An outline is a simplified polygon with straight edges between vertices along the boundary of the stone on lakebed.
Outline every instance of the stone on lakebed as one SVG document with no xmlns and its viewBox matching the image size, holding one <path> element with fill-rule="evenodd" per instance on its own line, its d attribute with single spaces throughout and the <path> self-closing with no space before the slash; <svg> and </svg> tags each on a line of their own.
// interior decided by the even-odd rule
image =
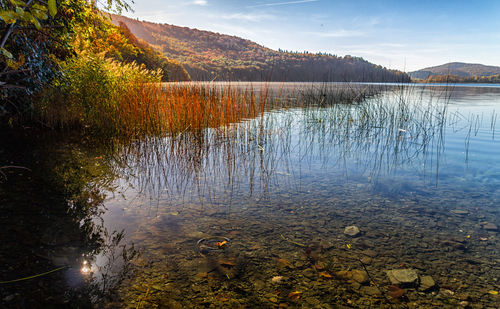
<svg viewBox="0 0 500 309">
<path fill-rule="evenodd" d="M 358 235 L 360 232 L 359 228 L 356 226 L 347 226 L 344 231 L 344 235 L 345 234 L 353 237 Z"/>
<path fill-rule="evenodd" d="M 388 270 L 386 273 L 388 277 L 392 284 L 398 285 L 400 284 L 407 285 L 414 284 L 418 281 L 418 276 L 415 270 L 413 269 L 394 269 L 392 270 Z"/>
</svg>

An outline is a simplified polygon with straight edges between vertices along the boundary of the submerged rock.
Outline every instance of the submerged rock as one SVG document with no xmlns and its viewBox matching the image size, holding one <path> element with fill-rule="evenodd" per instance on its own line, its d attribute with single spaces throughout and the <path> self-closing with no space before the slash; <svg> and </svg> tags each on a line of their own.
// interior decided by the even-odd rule
<svg viewBox="0 0 500 309">
<path fill-rule="evenodd" d="M 498 228 L 495 224 L 491 223 L 486 223 L 488 224 L 483 225 L 483 229 L 491 231 L 497 231 L 498 229 Z"/>
<path fill-rule="evenodd" d="M 388 270 L 386 273 L 388 277 L 392 284 L 397 284 L 395 285 L 404 284 L 414 284 L 418 280 L 418 276 L 415 270 L 411 269 L 395 269 L 393 270 Z"/>
<path fill-rule="evenodd" d="M 420 290 L 425 291 L 430 289 L 434 287 L 435 286 L 435 282 L 433 278 L 430 276 L 422 276 L 420 280 Z"/>
<path fill-rule="evenodd" d="M 363 284 L 368 283 L 369 281 L 369 277 L 367 272 L 363 270 L 353 270 L 351 271 L 347 270 L 343 270 L 335 273 L 336 276 L 341 279 L 358 282 L 358 283 Z"/>
<path fill-rule="evenodd" d="M 379 289 L 377 287 L 373 286 L 365 286 L 361 287 L 361 293 L 372 296 L 377 296 L 381 295 L 381 293 Z"/>
<path fill-rule="evenodd" d="M 345 234 L 353 237 L 358 235 L 360 232 L 359 228 L 356 226 L 347 226 L 344 231 L 344 235 Z"/>
<path fill-rule="evenodd" d="M 453 210 L 451 210 L 451 213 L 458 215 L 467 215 L 469 212 L 465 210 L 457 209 Z"/>
<path fill-rule="evenodd" d="M 363 270 L 352 270 L 352 279 L 357 282 L 362 284 L 370 282 L 369 281 L 369 277 L 367 272 Z"/>
</svg>

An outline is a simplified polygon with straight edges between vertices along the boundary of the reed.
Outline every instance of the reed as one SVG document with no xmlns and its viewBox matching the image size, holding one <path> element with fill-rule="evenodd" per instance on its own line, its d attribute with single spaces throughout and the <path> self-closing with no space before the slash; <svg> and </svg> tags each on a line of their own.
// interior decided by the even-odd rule
<svg viewBox="0 0 500 309">
<path fill-rule="evenodd" d="M 44 95 L 44 99 L 36 106 L 36 118 L 47 126 L 54 128 L 82 129 L 93 134 L 133 138 L 149 135 L 173 135 L 188 131 L 198 131 L 208 128 L 217 128 L 222 131 L 232 124 L 261 115 L 267 111 L 286 108 L 299 107 L 329 106 L 335 104 L 359 103 L 375 92 L 367 87 L 362 88 L 327 86 L 315 89 L 313 85 L 305 88 L 287 89 L 261 84 L 257 90 L 252 84 L 228 83 L 160 83 L 161 72 L 148 70 L 136 64 L 124 64 L 106 59 L 101 55 L 80 55 L 80 56 L 63 64 L 63 74 Z"/>
</svg>

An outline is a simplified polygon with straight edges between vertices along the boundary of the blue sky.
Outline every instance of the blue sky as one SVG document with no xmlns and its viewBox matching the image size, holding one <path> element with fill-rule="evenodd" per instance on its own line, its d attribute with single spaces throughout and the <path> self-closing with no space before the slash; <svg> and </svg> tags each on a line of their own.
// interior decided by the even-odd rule
<svg viewBox="0 0 500 309">
<path fill-rule="evenodd" d="M 172 24 L 239 36 L 256 42 L 270 48 L 299 51 L 324 52 L 340 55 L 360 56 L 372 62 L 394 69 L 410 71 L 454 61 L 477 63 L 500 66 L 500 1 L 425 0 L 413 1 L 374 0 L 370 1 L 300 0 L 259 0 L 255 1 L 231 0 L 135 0 L 134 11 L 123 15 L 149 21 Z"/>
</svg>

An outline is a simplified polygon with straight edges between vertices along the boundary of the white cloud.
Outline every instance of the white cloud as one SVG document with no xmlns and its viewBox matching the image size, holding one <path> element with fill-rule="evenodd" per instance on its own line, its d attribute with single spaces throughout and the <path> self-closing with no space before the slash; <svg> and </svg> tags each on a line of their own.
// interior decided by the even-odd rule
<svg viewBox="0 0 500 309">
<path fill-rule="evenodd" d="M 234 13 L 234 14 L 218 16 L 216 17 L 228 20 L 234 20 L 245 21 L 256 22 L 264 20 L 271 20 L 275 19 L 275 16 L 267 14 L 252 14 L 238 13 Z"/>
<path fill-rule="evenodd" d="M 320 0 L 298 0 L 296 1 L 278 2 L 262 4 L 259 5 L 247 6 L 248 8 L 261 7 L 278 6 L 282 5 L 299 4 L 301 3 L 316 2 Z"/>
<path fill-rule="evenodd" d="M 193 3 L 197 5 L 206 6 L 208 4 L 207 0 L 194 0 L 194 2 Z"/>
</svg>

